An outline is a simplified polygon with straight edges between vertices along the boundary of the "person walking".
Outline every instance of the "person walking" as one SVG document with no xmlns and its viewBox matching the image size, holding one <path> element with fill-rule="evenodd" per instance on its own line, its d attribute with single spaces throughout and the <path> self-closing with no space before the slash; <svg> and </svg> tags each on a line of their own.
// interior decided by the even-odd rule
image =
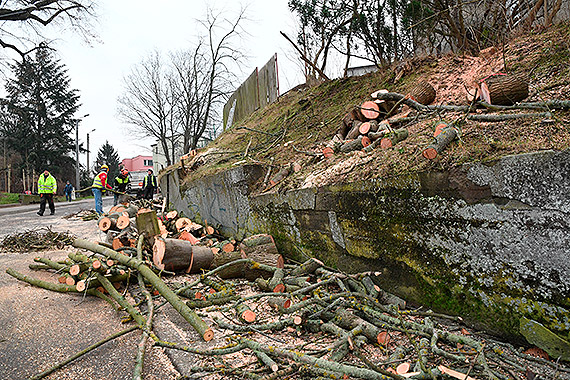
<svg viewBox="0 0 570 380">
<path fill-rule="evenodd" d="M 94 196 L 95 202 L 95 210 L 98 216 L 103 215 L 102 196 L 105 189 L 111 189 L 111 186 L 107 182 L 107 173 L 109 168 L 106 164 L 102 164 L 100 170 L 100 171 L 95 177 L 93 181 L 92 188 L 92 192 Z"/>
<path fill-rule="evenodd" d="M 64 193 L 68 202 L 71 202 L 72 198 L 71 196 L 73 191 L 73 187 L 70 182 L 68 180 L 64 188 Z"/>
<path fill-rule="evenodd" d="M 153 199 L 154 192 L 157 187 L 157 183 L 156 178 L 153 174 L 153 170 L 152 169 L 148 169 L 147 174 L 148 175 L 144 177 L 143 184 L 143 198 L 146 199 Z"/>
<path fill-rule="evenodd" d="M 120 173 L 116 178 L 115 176 L 114 184 L 113 186 L 114 190 L 124 193 L 125 193 L 130 180 L 128 174 L 128 170 L 123 168 Z M 121 194 L 114 193 L 114 206 L 116 206 L 119 202 L 119 200 L 121 196 Z"/>
<path fill-rule="evenodd" d="M 40 208 L 37 214 L 40 216 L 43 216 L 46 206 L 46 201 L 49 205 L 50 211 L 50 215 L 55 215 L 55 207 L 53 199 L 54 194 L 56 194 L 57 190 L 57 182 L 54 177 L 50 174 L 47 168 L 40 176 L 38 180 L 38 190 L 41 199 L 40 204 Z"/>
</svg>

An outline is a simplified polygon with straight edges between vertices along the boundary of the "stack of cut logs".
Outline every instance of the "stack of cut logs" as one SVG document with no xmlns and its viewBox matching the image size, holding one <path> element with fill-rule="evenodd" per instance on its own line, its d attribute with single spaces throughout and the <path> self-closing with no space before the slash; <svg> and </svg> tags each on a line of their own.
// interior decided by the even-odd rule
<svg viewBox="0 0 570 380">
<path fill-rule="evenodd" d="M 407 128 L 392 129 L 391 124 L 399 124 L 411 111 L 402 111 L 402 115 L 391 117 L 402 110 L 401 106 L 409 107 L 413 111 L 423 112 L 463 111 L 467 115 L 453 123 L 445 122 L 441 120 L 436 123 L 432 143 L 422 151 L 422 155 L 429 160 L 436 158 L 445 148 L 448 144 L 457 138 L 459 126 L 476 107 L 470 107 L 465 108 L 450 106 L 428 106 L 436 99 L 436 90 L 427 82 L 421 81 L 406 95 L 391 93 L 386 90 L 379 90 L 371 94 L 372 99 L 353 109 L 345 115 L 340 126 L 332 140 L 322 151 L 325 158 L 332 156 L 336 151 L 345 153 L 357 150 L 369 152 L 379 146 L 384 149 L 389 148 L 404 140 L 409 136 Z M 512 106 L 529 96 L 528 83 L 518 76 L 499 73 L 485 77 L 479 82 L 477 90 L 480 95 L 479 103 L 473 98 L 473 103 L 479 106 L 490 109 L 501 109 L 493 106 Z M 531 108 L 541 106 L 533 104 Z"/>
<path fill-rule="evenodd" d="M 342 124 L 330 144 L 323 152 L 326 157 L 338 151 L 344 153 L 356 150 L 363 150 L 368 152 L 379 146 L 384 149 L 391 147 L 409 137 L 407 128 L 392 129 L 388 117 L 396 113 L 400 106 L 399 102 L 378 99 L 379 95 L 389 92 L 385 90 L 379 90 L 371 94 L 373 100 L 365 101 L 361 106 L 353 108 L 343 119 Z M 435 100 L 436 93 L 434 88 L 427 82 L 420 82 L 406 97 L 426 106 Z"/>
<path fill-rule="evenodd" d="M 271 236 L 262 234 L 251 236 L 238 243 L 235 239 L 226 239 L 213 227 L 206 222 L 202 225 L 182 216 L 175 210 L 164 213 L 158 218 L 156 211 L 148 208 L 140 208 L 132 203 L 126 206 L 121 205 L 113 207 L 108 214 L 100 218 L 98 222 L 99 229 L 107 234 L 107 240 L 115 250 L 124 247 L 136 247 L 137 237 L 141 234 L 147 237 L 147 241 L 153 248 L 152 261 L 157 269 L 174 272 L 183 271 L 187 273 L 199 273 L 203 270 L 211 269 L 230 261 L 245 258 L 249 258 L 264 264 L 283 268 L 283 257 L 279 254 Z"/>
</svg>

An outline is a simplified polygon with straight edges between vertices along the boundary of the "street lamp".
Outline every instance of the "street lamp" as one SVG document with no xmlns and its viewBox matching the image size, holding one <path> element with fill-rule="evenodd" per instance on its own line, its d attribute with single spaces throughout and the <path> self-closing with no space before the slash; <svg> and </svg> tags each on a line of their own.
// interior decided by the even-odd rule
<svg viewBox="0 0 570 380">
<path fill-rule="evenodd" d="M 76 189 L 80 189 L 80 174 L 79 155 L 79 132 L 78 132 L 80 120 L 88 116 L 90 114 L 86 114 L 76 121 Z"/>
<path fill-rule="evenodd" d="M 89 137 L 90 133 L 94 132 L 97 129 L 92 129 L 91 131 L 87 133 L 87 167 L 86 165 L 88 174 L 89 172 L 90 167 L 89 162 L 89 152 L 90 154 L 89 145 Z"/>
</svg>

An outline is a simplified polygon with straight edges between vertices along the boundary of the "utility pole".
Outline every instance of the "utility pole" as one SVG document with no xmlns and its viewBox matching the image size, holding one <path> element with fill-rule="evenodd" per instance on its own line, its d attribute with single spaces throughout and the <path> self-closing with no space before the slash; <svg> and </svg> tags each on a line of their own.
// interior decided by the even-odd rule
<svg viewBox="0 0 570 380">
<path fill-rule="evenodd" d="M 90 133 L 91 133 L 95 131 L 95 129 L 93 129 L 88 133 L 87 134 L 87 171 L 89 174 L 90 166 L 89 161 L 90 147 L 89 149 L 90 143 Z"/>
<path fill-rule="evenodd" d="M 79 153 L 79 122 L 90 114 L 86 114 L 76 121 L 76 189 L 80 189 L 80 172 Z"/>
</svg>

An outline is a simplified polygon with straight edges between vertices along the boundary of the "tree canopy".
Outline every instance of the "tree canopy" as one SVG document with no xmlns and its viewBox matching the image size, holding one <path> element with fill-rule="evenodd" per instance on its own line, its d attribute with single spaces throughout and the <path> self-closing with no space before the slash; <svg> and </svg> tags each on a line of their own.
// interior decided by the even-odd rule
<svg viewBox="0 0 570 380">
<path fill-rule="evenodd" d="M 106 164 L 109 168 L 108 175 L 108 179 L 112 185 L 112 179 L 119 175 L 119 170 L 120 160 L 118 152 L 115 149 L 107 140 L 99 149 L 95 161 L 93 172 L 93 176 L 100 172 L 101 165 Z"/>
<path fill-rule="evenodd" d="M 27 170 L 39 172 L 47 169 L 55 173 L 62 173 L 75 164 L 71 154 L 76 149 L 72 133 L 77 122 L 74 115 L 80 105 L 78 90 L 70 88 L 70 81 L 65 66 L 53 57 L 52 51 L 43 44 L 37 49 L 32 57 L 26 57 L 23 62 L 11 65 L 15 77 L 6 82 L 7 97 L 1 100 L 4 110 L 0 124 L 0 131 L 8 146 L 21 156 L 21 166 Z"/>
</svg>

